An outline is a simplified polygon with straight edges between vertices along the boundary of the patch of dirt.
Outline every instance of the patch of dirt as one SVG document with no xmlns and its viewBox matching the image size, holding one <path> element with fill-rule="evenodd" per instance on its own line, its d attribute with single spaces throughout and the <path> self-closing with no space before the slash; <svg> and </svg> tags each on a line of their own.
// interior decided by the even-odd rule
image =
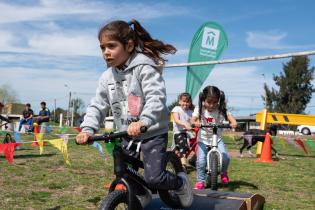
<svg viewBox="0 0 315 210">
<path fill-rule="evenodd" d="M 57 166 L 57 167 L 50 169 L 48 169 L 52 172 L 59 172 L 64 171 L 67 169 L 63 166 Z"/>
<path fill-rule="evenodd" d="M 256 158 L 256 156 L 255 151 L 252 151 L 253 155 L 250 155 L 245 149 L 243 152 L 243 157 L 241 157 L 241 155 L 239 151 L 237 150 L 230 150 L 228 151 L 231 158 Z"/>
<path fill-rule="evenodd" d="M 80 185 L 81 186 L 76 187 L 73 192 L 75 194 L 82 194 L 82 190 L 84 189 L 84 186 Z"/>
</svg>

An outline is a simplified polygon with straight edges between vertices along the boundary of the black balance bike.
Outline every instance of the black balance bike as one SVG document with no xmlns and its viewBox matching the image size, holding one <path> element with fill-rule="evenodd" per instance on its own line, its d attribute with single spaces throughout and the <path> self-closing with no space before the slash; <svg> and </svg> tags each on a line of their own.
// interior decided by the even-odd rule
<svg viewBox="0 0 315 210">
<path fill-rule="evenodd" d="M 145 202 L 141 202 L 141 196 L 145 196 L 148 192 L 151 199 L 151 194 L 158 194 L 163 202 L 172 208 L 182 208 L 178 197 L 173 190 L 158 190 L 149 186 L 145 181 L 143 176 L 138 171 L 139 168 L 144 168 L 143 163 L 140 158 L 131 156 L 125 153 L 120 145 L 121 141 L 121 138 L 128 138 L 128 134 L 125 130 L 124 132 L 114 133 L 106 133 L 101 136 L 90 137 L 88 141 L 89 144 L 95 141 L 104 141 L 105 144 L 114 143 L 113 153 L 114 165 L 114 172 L 116 176 L 115 180 L 111 183 L 108 194 L 101 203 L 100 208 L 102 210 L 126 209 L 131 210 L 140 210 L 144 208 Z M 183 172 L 183 168 L 179 159 L 173 152 L 167 151 L 163 161 L 165 169 L 175 174 Z M 126 190 L 116 190 L 115 188 L 119 183 L 125 186 Z M 142 127 L 141 130 L 142 133 L 146 132 L 146 127 Z M 140 147 L 136 148 L 139 150 Z"/>
</svg>

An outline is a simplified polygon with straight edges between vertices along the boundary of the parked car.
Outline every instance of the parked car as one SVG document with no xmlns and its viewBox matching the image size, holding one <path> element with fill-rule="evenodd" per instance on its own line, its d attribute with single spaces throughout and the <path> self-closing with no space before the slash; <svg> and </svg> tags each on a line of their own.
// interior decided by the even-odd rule
<svg viewBox="0 0 315 210">
<path fill-rule="evenodd" d="M 315 126 L 303 125 L 301 125 L 297 127 L 297 131 L 300 132 L 304 135 L 310 135 L 311 133 L 315 133 Z"/>
</svg>

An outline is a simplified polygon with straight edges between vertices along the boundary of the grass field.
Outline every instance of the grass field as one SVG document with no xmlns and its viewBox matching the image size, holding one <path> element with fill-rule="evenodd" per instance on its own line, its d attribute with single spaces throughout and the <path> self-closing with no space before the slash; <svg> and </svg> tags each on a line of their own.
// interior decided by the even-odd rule
<svg viewBox="0 0 315 210">
<path fill-rule="evenodd" d="M 15 152 L 14 164 L 11 165 L 7 163 L 3 156 L 0 156 L 0 209 L 96 209 L 100 201 L 107 193 L 103 186 L 114 178 L 112 164 L 112 159 L 107 155 L 107 160 L 102 159 L 97 150 L 90 146 L 76 146 L 72 140 L 68 145 L 68 151 L 72 167 L 65 165 L 61 153 L 51 146 L 45 146 L 44 154 L 40 155 L 38 148 L 34 148 L 27 144 L 22 145 L 21 149 Z M 232 157 L 229 169 L 230 183 L 227 187 L 218 189 L 221 191 L 231 191 L 247 193 L 258 193 L 262 195 L 266 198 L 266 202 L 265 209 L 315 209 L 315 197 L 314 193 L 315 185 L 315 152 L 308 148 L 311 153 L 308 157 L 301 150 L 289 144 L 284 148 L 275 141 L 275 145 L 283 159 L 270 164 L 264 163 L 256 163 L 254 158 L 245 157 L 241 159 L 237 153 L 238 144 L 231 138 L 226 137 L 225 141 Z M 191 171 L 189 175 L 192 182 L 195 182 L 195 171 Z M 25 135 L 21 140 L 31 140 L 32 136 Z"/>
</svg>

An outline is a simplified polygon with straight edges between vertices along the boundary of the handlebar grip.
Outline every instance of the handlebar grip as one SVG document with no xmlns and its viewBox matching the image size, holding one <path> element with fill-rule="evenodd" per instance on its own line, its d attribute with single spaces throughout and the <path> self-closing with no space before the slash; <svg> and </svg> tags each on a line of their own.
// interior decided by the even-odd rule
<svg viewBox="0 0 315 210">
<path fill-rule="evenodd" d="M 121 138 L 129 136 L 128 135 L 127 131 L 121 131 L 123 132 L 113 133 L 109 134 L 108 139 L 109 140 L 117 138 Z"/>
</svg>

